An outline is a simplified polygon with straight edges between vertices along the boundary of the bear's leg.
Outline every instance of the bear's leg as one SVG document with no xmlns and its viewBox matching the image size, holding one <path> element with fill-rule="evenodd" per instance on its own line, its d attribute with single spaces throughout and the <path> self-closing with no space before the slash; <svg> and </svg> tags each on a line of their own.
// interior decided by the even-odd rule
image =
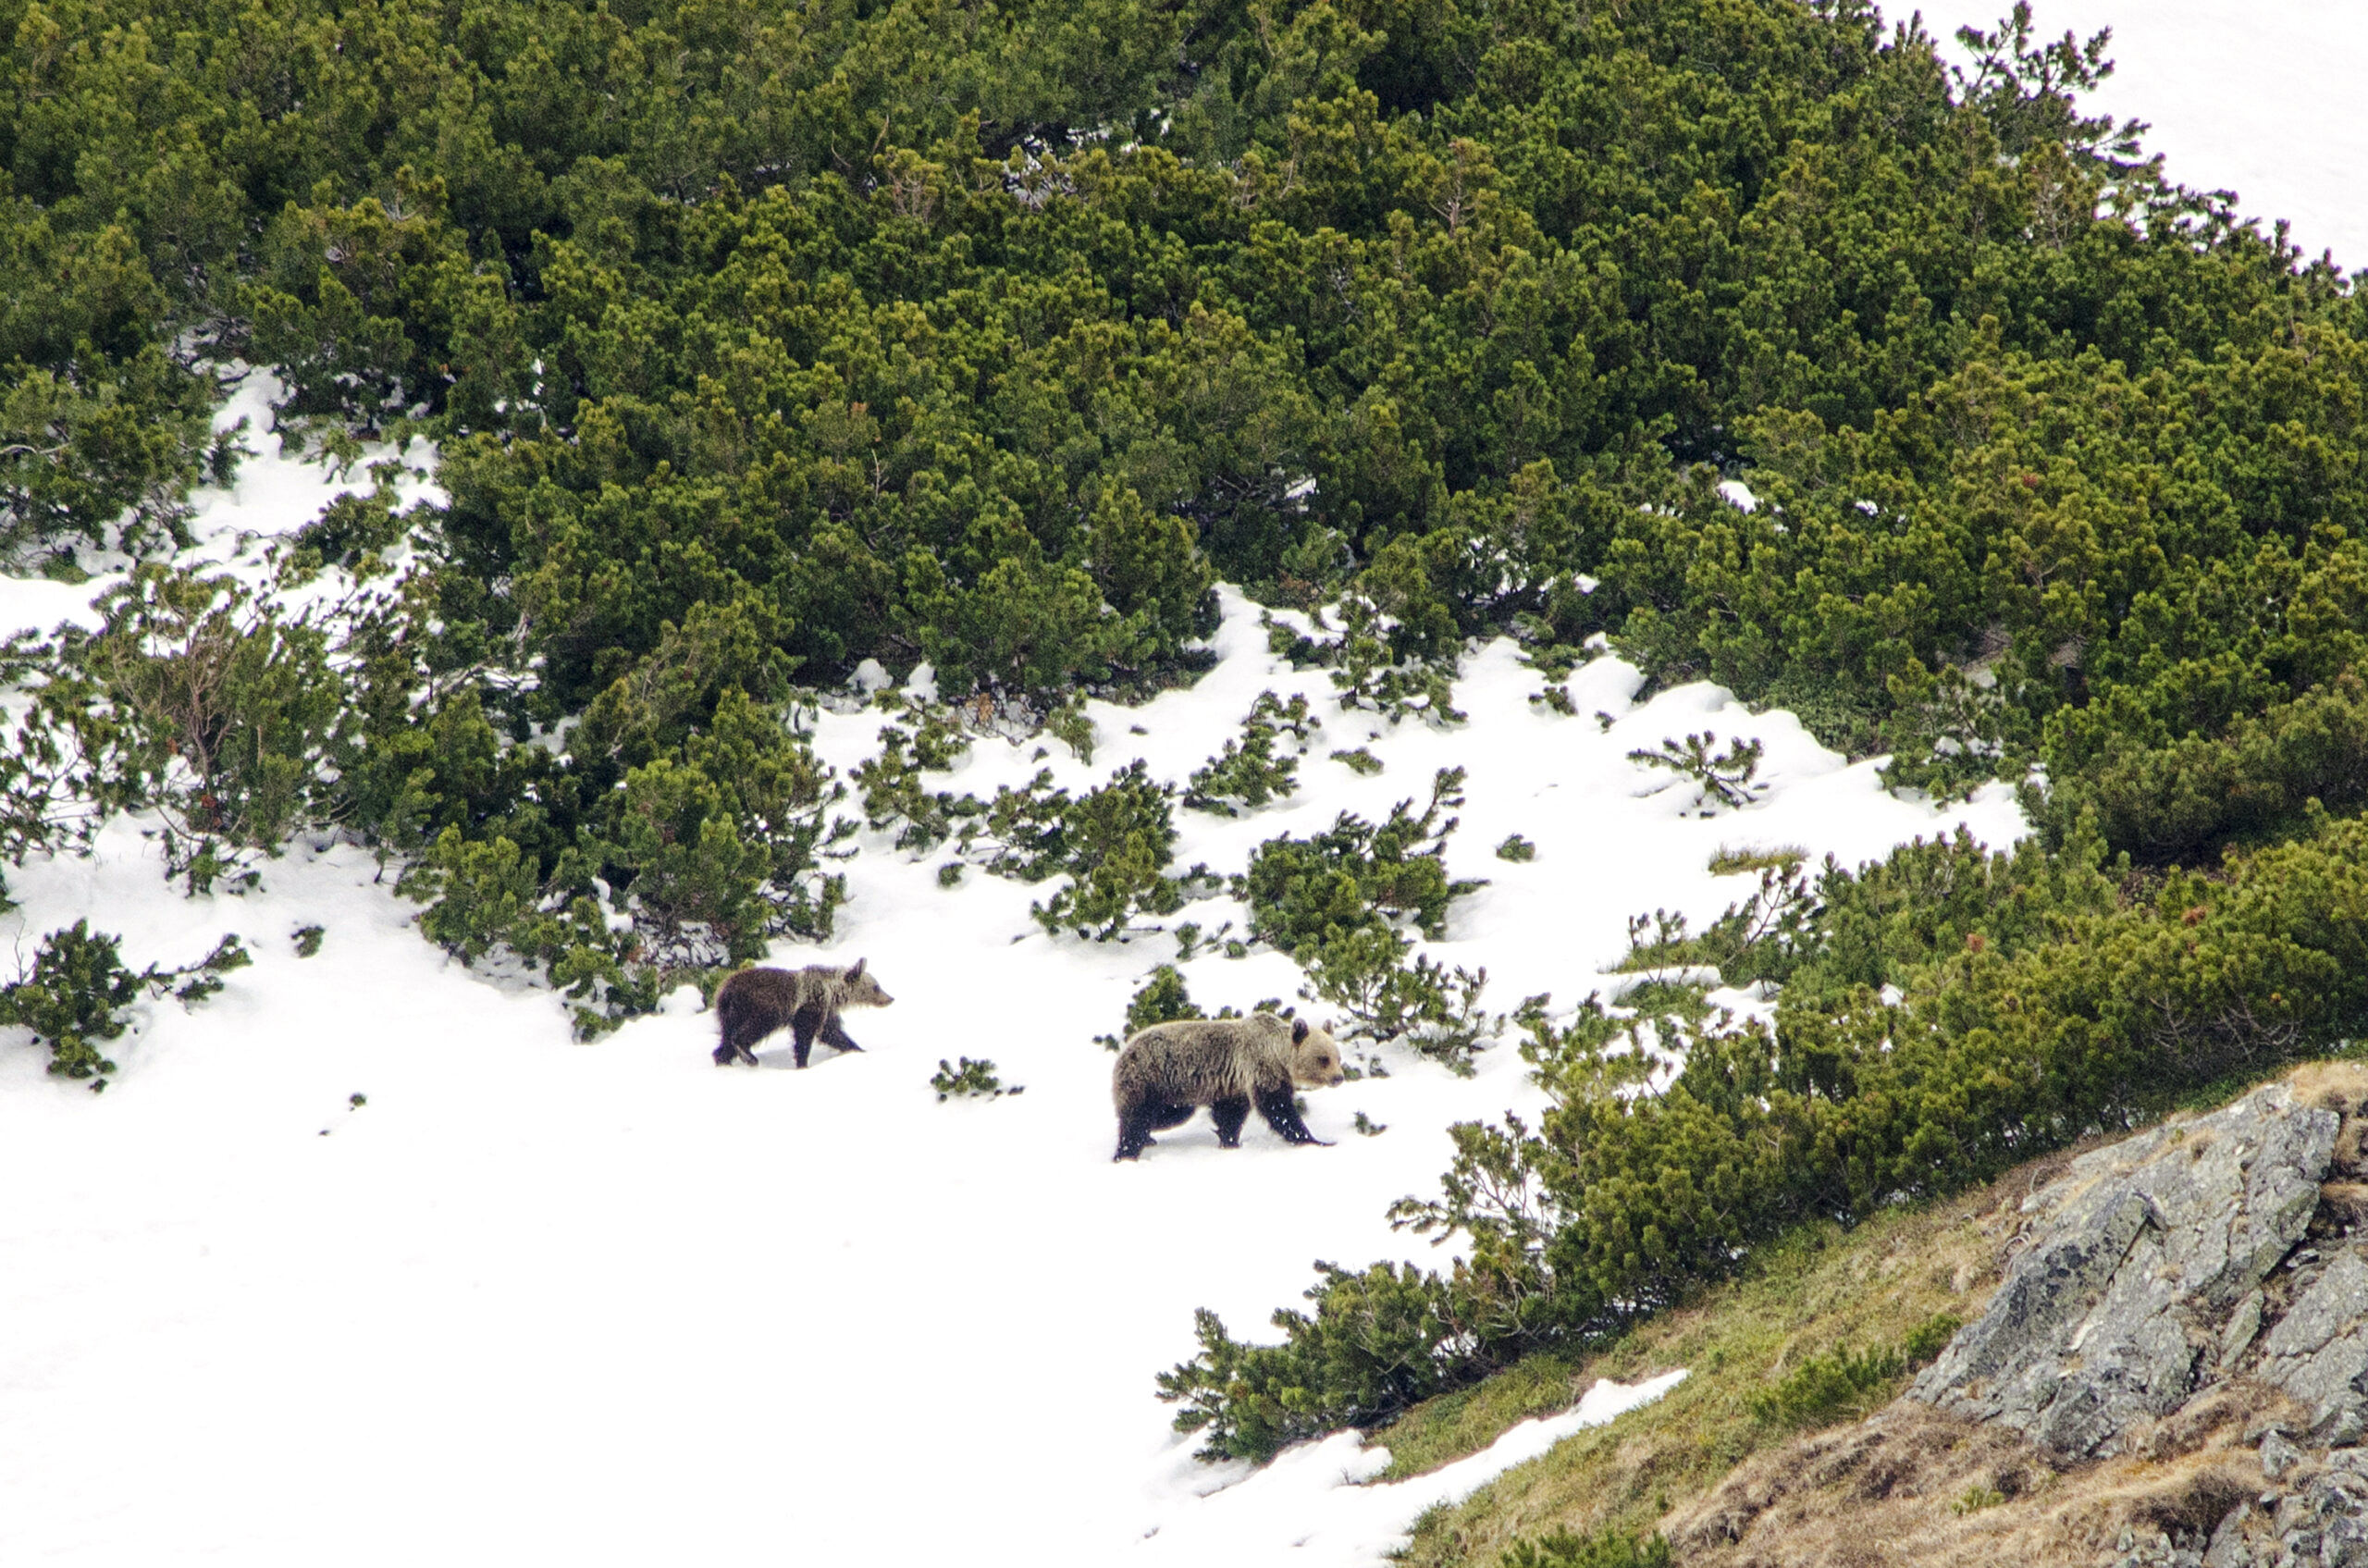
<svg viewBox="0 0 2368 1568">
<path fill-rule="evenodd" d="M 860 1052 L 863 1048 L 853 1041 L 845 1031 L 841 1019 L 833 1014 L 823 1025 L 819 1036 L 821 1041 L 843 1052 Z"/>
<path fill-rule="evenodd" d="M 810 1053 L 821 1019 L 818 1012 L 813 1010 L 801 1010 L 793 1018 L 791 1025 L 794 1037 L 794 1057 L 796 1068 L 802 1069 L 808 1066 Z"/>
<path fill-rule="evenodd" d="M 1137 1159 L 1143 1148 L 1152 1143 L 1150 1106 L 1139 1105 L 1122 1110 L 1119 1118 L 1119 1137 L 1114 1162 Z"/>
<path fill-rule="evenodd" d="M 1247 1096 L 1236 1095 L 1215 1100 L 1211 1105 L 1220 1145 L 1227 1149 L 1240 1147 L 1240 1134 L 1251 1110 L 1251 1102 Z"/>
<path fill-rule="evenodd" d="M 1330 1146 L 1325 1141 L 1317 1139 L 1305 1125 L 1297 1109 L 1292 1089 L 1286 1087 L 1273 1090 L 1261 1090 L 1256 1095 L 1257 1108 L 1273 1130 L 1289 1143 Z"/>
<path fill-rule="evenodd" d="M 1181 1104 L 1158 1100 L 1147 1101 L 1144 1107 L 1148 1126 L 1153 1130 L 1166 1130 L 1180 1126 L 1189 1121 L 1198 1107 L 1189 1103 Z"/>
<path fill-rule="evenodd" d="M 755 1021 L 735 1008 L 724 1011 L 721 1020 L 721 1043 L 713 1054 L 717 1066 L 728 1066 L 737 1061 L 756 1066 L 757 1059 L 750 1047 L 761 1035 Z"/>
</svg>

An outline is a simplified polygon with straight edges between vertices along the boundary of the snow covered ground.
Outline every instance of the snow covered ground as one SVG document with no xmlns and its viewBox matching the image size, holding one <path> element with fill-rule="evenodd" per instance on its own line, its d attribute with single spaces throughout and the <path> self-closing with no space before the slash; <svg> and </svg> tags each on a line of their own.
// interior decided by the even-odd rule
<svg viewBox="0 0 2368 1568">
<path fill-rule="evenodd" d="M 2116 71 L 2096 96 L 2092 111 L 2151 122 L 2145 147 L 2165 154 L 2170 177 L 2193 188 L 2235 190 L 2240 214 L 2264 220 L 2289 218 L 2295 241 L 2312 258 L 2328 250 L 2346 269 L 2368 266 L 2368 117 L 2360 113 L 2362 71 L 2368 71 L 2368 5 L 2359 0 L 2033 0 L 2034 22 L 2040 35 L 2059 37 L 2069 29 L 2084 39 L 2109 26 Z M 1928 30 L 1947 43 L 1961 24 L 1993 29 L 2012 0 L 1928 0 L 1919 6 Z M 1886 14 L 1904 19 L 1916 6 L 1886 3 Z"/>
<path fill-rule="evenodd" d="M 596 1045 L 574 1044 L 556 1002 L 446 961 L 358 849 L 306 846 L 270 866 L 261 893 L 191 900 L 171 892 L 136 823 L 117 823 L 90 858 L 29 864 L 0 929 L 25 959 L 43 932 L 83 916 L 122 937 L 130 964 L 190 962 L 234 930 L 257 958 L 201 1008 L 146 1007 L 104 1097 L 46 1076 L 18 1031 L 0 1046 L 0 1563 L 1124 1562 L 1140 1542 L 1159 1561 L 1370 1562 L 1418 1513 L 1620 1403 L 1620 1389 L 1435 1478 L 1327 1498 L 1383 1462 L 1338 1438 L 1228 1493 L 1242 1472 L 1199 1465 L 1152 1395 L 1152 1374 L 1190 1353 L 1194 1306 L 1251 1331 L 1308 1283 L 1310 1260 L 1432 1255 L 1381 1219 L 1390 1199 L 1435 1190 L 1451 1122 L 1536 1105 L 1510 1044 L 1466 1080 L 1400 1053 L 1382 1077 L 1311 1095 L 1310 1123 L 1336 1147 L 1293 1150 L 1253 1123 L 1240 1153 L 1220 1152 L 1205 1118 L 1116 1167 L 1104 1034 L 1173 942 L 1049 940 L 1028 917 L 1036 890 L 972 871 L 956 888 L 875 836 L 847 866 L 853 896 L 829 950 L 781 948 L 781 962 L 869 958 L 897 1004 L 849 1020 L 866 1053 L 721 1072 L 694 992 Z M 1458 906 L 1438 957 L 1488 969 L 1497 1008 L 1540 990 L 1574 1004 L 1623 952 L 1626 917 L 1662 905 L 1709 917 L 1751 884 L 1705 869 L 1720 846 L 1795 844 L 1852 861 L 1964 821 L 1993 843 L 2020 828 L 2001 790 L 1943 814 L 1891 797 L 1781 714 L 1752 717 L 1708 685 L 1634 703 L 1636 672 L 1604 657 L 1573 676 L 1574 718 L 1530 703 L 1541 681 L 1501 642 L 1476 653 L 1456 692 L 1471 723 L 1445 733 L 1340 712 L 1321 671 L 1297 673 L 1267 653 L 1254 608 L 1228 592 L 1215 672 L 1136 710 L 1095 705 L 1095 762 L 982 739 L 944 786 L 987 795 L 1045 766 L 1077 790 L 1136 758 L 1178 783 L 1231 737 L 1260 690 L 1306 691 L 1325 721 L 1295 797 L 1240 821 L 1181 811 L 1178 862 L 1237 871 L 1258 841 L 1425 795 L 1435 768 L 1471 770 L 1449 869 L 1490 884 Z M 248 463 L 233 493 L 201 496 L 199 558 L 257 571 L 258 543 L 302 525 L 334 491 L 318 470 L 270 457 Z M 1764 741 L 1765 803 L 1705 821 L 1626 759 L 1629 749 L 1703 728 Z M 1208 1008 L 1296 994 L 1288 958 L 1206 954 L 1185 966 L 1194 998 Z M 991 1056 L 1024 1096 L 941 1104 L 926 1082 L 941 1056 Z M 0 582 L 0 624 L 54 623 L 106 585 Z M 824 714 L 817 747 L 843 771 L 876 749 L 882 713 Z M 1326 755 L 1363 745 L 1387 766 L 1365 779 Z M 1539 848 L 1525 865 L 1490 853 L 1515 831 Z M 1242 911 L 1222 899 L 1186 911 L 1210 930 Z M 298 957 L 291 932 L 325 926 L 319 955 Z"/>
</svg>

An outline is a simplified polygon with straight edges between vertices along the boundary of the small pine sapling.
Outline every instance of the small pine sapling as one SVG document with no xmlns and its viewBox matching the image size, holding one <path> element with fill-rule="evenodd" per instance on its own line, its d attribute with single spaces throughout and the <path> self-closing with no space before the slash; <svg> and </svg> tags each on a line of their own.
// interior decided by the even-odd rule
<svg viewBox="0 0 2368 1568">
<path fill-rule="evenodd" d="M 1767 785 L 1754 782 L 1764 747 L 1760 741 L 1736 738 L 1723 751 L 1713 755 L 1716 734 L 1705 732 L 1678 739 L 1664 739 L 1659 750 L 1635 749 L 1628 753 L 1629 759 L 1645 767 L 1664 770 L 1696 784 L 1695 811 L 1707 818 L 1722 808 L 1738 809 L 1756 802 L 1766 793 Z"/>
<path fill-rule="evenodd" d="M 1098 1043 L 1114 1052 L 1122 1048 L 1125 1040 L 1155 1024 L 1184 1019 L 1201 1019 L 1209 1016 L 1190 998 L 1184 976 L 1174 965 L 1163 964 L 1155 967 L 1148 980 L 1131 997 L 1121 1033 L 1096 1037 Z M 1227 1006 L 1215 1015 L 1222 1019 L 1240 1016 Z"/>
<path fill-rule="evenodd" d="M 101 1092 L 117 1068 L 102 1051 L 105 1043 L 121 1037 L 129 1024 L 123 1014 L 144 994 L 158 997 L 169 992 L 186 1006 L 193 1006 L 223 989 L 222 976 L 253 962 L 238 937 L 228 934 L 198 963 L 166 970 L 153 965 L 135 975 L 121 962 L 117 937 L 91 932 L 85 920 L 51 932 L 43 940 L 29 971 L 0 991 L 0 1023 L 25 1026 L 50 1052 L 49 1073 L 89 1081 L 93 1092 Z"/>
<path fill-rule="evenodd" d="M 1352 1128 L 1355 1132 L 1367 1137 L 1377 1136 L 1388 1130 L 1388 1124 L 1375 1122 L 1363 1111 L 1360 1110 L 1354 1114 Z"/>
<path fill-rule="evenodd" d="M 953 1097 L 991 1099 L 1025 1093 L 1022 1085 L 1005 1086 L 995 1073 L 995 1064 L 990 1059 L 972 1059 L 962 1056 L 957 1068 L 941 1059 L 938 1071 L 930 1080 L 941 1104 Z"/>
<path fill-rule="evenodd" d="M 298 957 L 308 958 L 317 955 L 321 949 L 325 934 L 325 927 L 316 924 L 299 927 L 290 935 Z"/>
<path fill-rule="evenodd" d="M 1190 809 L 1237 816 L 1295 793 L 1297 766 L 1319 721 L 1311 714 L 1305 696 L 1295 694 L 1287 704 L 1270 690 L 1261 693 L 1244 722 L 1242 736 L 1227 741 L 1223 752 L 1191 775 L 1181 801 Z M 1294 749 L 1278 754 L 1276 747 L 1287 735 Z"/>
<path fill-rule="evenodd" d="M 951 768 L 969 748 L 970 738 L 950 716 L 912 699 L 906 699 L 906 723 L 884 725 L 880 732 L 881 753 L 857 767 L 852 777 L 860 790 L 866 821 L 876 830 L 896 829 L 895 847 L 924 855 L 984 809 L 973 796 L 926 789 L 919 776 L 924 772 L 942 772 Z"/>
<path fill-rule="evenodd" d="M 1338 761 L 1361 776 L 1375 776 L 1383 772 L 1384 764 L 1367 747 L 1335 750 L 1330 753 L 1331 759 Z"/>
<path fill-rule="evenodd" d="M 1535 843 L 1516 833 L 1511 834 L 1497 846 L 1494 853 L 1498 858 L 1513 863 L 1526 863 L 1536 859 L 1536 848 Z"/>
<path fill-rule="evenodd" d="M 1096 741 L 1095 725 L 1085 710 L 1085 698 L 1081 693 L 1072 693 L 1068 699 L 1052 710 L 1045 721 L 1045 730 L 1067 746 L 1079 762 L 1091 766 Z"/>
</svg>

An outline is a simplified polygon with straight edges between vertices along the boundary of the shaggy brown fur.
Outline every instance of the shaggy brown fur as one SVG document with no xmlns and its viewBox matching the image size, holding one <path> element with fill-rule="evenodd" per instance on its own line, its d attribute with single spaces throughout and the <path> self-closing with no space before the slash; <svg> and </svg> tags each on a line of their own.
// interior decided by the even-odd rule
<svg viewBox="0 0 2368 1568">
<path fill-rule="evenodd" d="M 1293 1144 L 1324 1144 L 1306 1127 L 1296 1107 L 1293 1089 L 1336 1086 L 1344 1081 L 1339 1048 L 1326 1029 L 1261 1012 L 1247 1019 L 1176 1020 L 1146 1028 L 1128 1041 L 1114 1068 L 1113 1094 L 1120 1126 L 1116 1160 L 1134 1159 L 1152 1141 L 1152 1131 L 1181 1126 L 1202 1105 L 1211 1108 L 1222 1147 L 1235 1148 L 1252 1104 L 1278 1134 Z"/>
<path fill-rule="evenodd" d="M 845 1053 L 862 1049 L 843 1031 L 839 1011 L 848 1006 L 886 1006 L 894 1000 L 867 971 L 860 958 L 850 969 L 813 966 L 796 970 L 755 967 L 731 974 L 717 991 L 714 1006 L 721 1028 L 721 1043 L 712 1055 L 719 1067 L 737 1061 L 756 1065 L 755 1044 L 786 1025 L 794 1031 L 796 1067 L 805 1068 L 816 1038 Z"/>
</svg>

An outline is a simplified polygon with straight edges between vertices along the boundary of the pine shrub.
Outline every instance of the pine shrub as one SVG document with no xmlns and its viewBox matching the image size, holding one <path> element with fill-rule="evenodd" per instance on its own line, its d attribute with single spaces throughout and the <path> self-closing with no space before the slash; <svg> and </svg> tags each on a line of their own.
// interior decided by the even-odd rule
<svg viewBox="0 0 2368 1568">
<path fill-rule="evenodd" d="M 121 962 L 117 937 L 92 932 L 85 920 L 50 932 L 43 940 L 27 972 L 0 991 L 0 1022 L 25 1027 L 50 1054 L 49 1073 L 90 1081 L 93 1090 L 102 1090 L 117 1067 L 103 1054 L 106 1043 L 121 1037 L 129 1025 L 124 1013 L 144 995 L 172 994 L 191 1006 L 222 990 L 223 976 L 253 962 L 236 935 L 226 935 L 211 953 L 194 964 L 168 970 L 153 966 L 135 974 Z"/>
</svg>

